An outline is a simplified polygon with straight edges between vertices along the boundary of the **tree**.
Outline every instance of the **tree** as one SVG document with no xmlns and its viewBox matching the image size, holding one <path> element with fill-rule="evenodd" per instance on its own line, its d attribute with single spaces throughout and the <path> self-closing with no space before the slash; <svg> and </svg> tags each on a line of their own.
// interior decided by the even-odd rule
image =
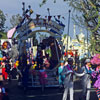
<svg viewBox="0 0 100 100">
<path fill-rule="evenodd" d="M 92 36 L 93 37 L 95 38 L 89 38 L 91 39 L 95 39 L 94 43 L 95 42 L 96 43 L 92 44 L 96 46 L 92 46 L 94 50 L 94 54 L 96 52 L 100 53 L 100 45 L 99 47 L 100 41 L 100 1 L 98 0 L 62 0 L 68 3 L 70 7 L 71 6 L 73 9 L 73 11 L 77 11 L 81 13 L 77 13 L 77 15 L 73 17 L 73 18 L 75 22 L 75 24 L 80 25 L 78 26 L 83 26 L 91 32 Z M 43 6 L 43 3 L 46 3 L 47 0 L 43 0 L 44 2 L 42 2 L 42 4 Z M 93 47 L 98 47 L 98 49 L 97 49 Z"/>
<path fill-rule="evenodd" d="M 20 15 L 21 14 L 16 14 L 18 15 L 13 15 L 10 20 L 10 22 L 12 26 L 13 27 L 17 26 L 20 22 L 21 18 L 22 19 Z"/>
<path fill-rule="evenodd" d="M 6 19 L 6 17 L 3 12 L 3 11 L 0 10 L 0 32 L 3 32 L 5 27 L 4 27 Z"/>
</svg>

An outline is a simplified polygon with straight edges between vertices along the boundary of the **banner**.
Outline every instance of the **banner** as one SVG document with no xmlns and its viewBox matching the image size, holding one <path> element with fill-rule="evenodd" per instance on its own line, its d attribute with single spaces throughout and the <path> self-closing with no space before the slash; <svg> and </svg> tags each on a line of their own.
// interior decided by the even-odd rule
<svg viewBox="0 0 100 100">
<path fill-rule="evenodd" d="M 7 32 L 7 37 L 10 38 L 12 38 L 13 35 L 16 30 L 16 27 L 15 27 L 11 29 Z"/>
</svg>

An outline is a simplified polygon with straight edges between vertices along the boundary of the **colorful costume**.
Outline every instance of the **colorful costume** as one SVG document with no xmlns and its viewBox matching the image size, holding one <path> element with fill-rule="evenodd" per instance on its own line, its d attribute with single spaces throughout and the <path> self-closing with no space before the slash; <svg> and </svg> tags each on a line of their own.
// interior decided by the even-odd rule
<svg viewBox="0 0 100 100">
<path fill-rule="evenodd" d="M 46 77 L 47 79 L 47 74 L 45 70 L 46 69 L 41 69 L 43 70 L 39 70 L 39 76 L 40 82 L 42 89 L 42 93 L 44 90 L 44 88 L 47 82 Z"/>
<path fill-rule="evenodd" d="M 63 70 L 64 66 L 60 66 L 58 69 L 59 79 L 59 85 L 63 85 L 64 81 L 65 75 L 63 75 L 61 74 Z"/>
<path fill-rule="evenodd" d="M 97 79 L 94 84 L 95 89 L 96 87 L 96 92 L 99 100 L 100 100 L 100 54 L 96 54 L 91 60 L 91 62 L 93 65 L 97 65 L 96 72 L 95 71 L 94 75 L 92 75 L 94 79 L 95 78 L 97 77 Z"/>
<path fill-rule="evenodd" d="M 86 90 L 90 88 L 91 88 L 91 78 L 90 80 L 92 72 L 93 71 L 92 68 L 91 68 L 87 66 L 83 66 L 82 69 L 83 72 L 84 70 L 84 74 L 82 78 L 82 81 L 83 93 L 84 98 L 86 95 L 86 100 L 89 100 L 90 98 L 90 90 Z"/>
<path fill-rule="evenodd" d="M 47 79 L 47 74 L 45 70 L 40 70 L 39 73 L 40 83 L 41 85 L 45 85 L 47 82 L 46 77 Z"/>
<path fill-rule="evenodd" d="M 70 92 L 70 100 L 73 100 L 73 68 L 68 64 L 69 65 L 65 66 L 62 72 L 62 75 L 66 75 L 64 82 L 64 86 L 65 90 L 64 89 L 63 99 L 61 100 L 67 100 L 68 89 Z"/>
<path fill-rule="evenodd" d="M 94 87 L 100 89 L 100 73 L 97 77 L 97 79 L 95 83 L 94 82 Z M 100 65 L 99 68 L 97 66 L 96 71 L 99 71 L 100 69 Z"/>
<path fill-rule="evenodd" d="M 100 99 L 100 73 L 98 76 L 97 74 L 97 79 L 95 83 L 94 84 L 95 89 L 96 87 L 96 92 L 99 99 Z M 99 73 L 100 71 L 100 67 L 99 65 L 96 69 L 96 72 Z"/>
<path fill-rule="evenodd" d="M 74 85 L 73 76 L 75 75 L 80 77 L 80 74 L 79 74 L 74 71 L 74 70 L 77 68 L 73 66 L 73 59 L 72 58 L 68 58 L 68 64 L 65 66 L 64 67 L 62 73 L 62 75 L 65 75 L 64 85 L 65 91 L 64 89 L 63 99 L 61 100 L 67 100 L 68 89 L 70 92 L 70 100 L 73 100 L 73 93 L 74 95 L 73 86 Z"/>
</svg>

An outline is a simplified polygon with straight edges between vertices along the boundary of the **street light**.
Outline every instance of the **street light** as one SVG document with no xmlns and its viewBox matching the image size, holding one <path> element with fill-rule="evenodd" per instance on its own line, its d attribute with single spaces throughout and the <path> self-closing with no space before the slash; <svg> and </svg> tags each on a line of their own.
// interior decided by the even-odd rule
<svg viewBox="0 0 100 100">
<path fill-rule="evenodd" d="M 67 51 L 68 49 L 68 38 L 69 34 L 70 22 L 70 14 L 71 10 L 69 10 L 68 22 L 68 27 L 67 38 Z"/>
<path fill-rule="evenodd" d="M 89 57 L 89 53 L 88 42 L 88 28 L 87 30 L 87 45 L 88 55 L 88 59 Z"/>
</svg>

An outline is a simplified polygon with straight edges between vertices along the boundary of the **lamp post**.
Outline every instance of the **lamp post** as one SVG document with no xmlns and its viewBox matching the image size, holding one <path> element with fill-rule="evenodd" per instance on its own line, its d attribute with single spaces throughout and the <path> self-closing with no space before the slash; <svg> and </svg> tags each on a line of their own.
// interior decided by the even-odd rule
<svg viewBox="0 0 100 100">
<path fill-rule="evenodd" d="M 68 27 L 67 38 L 67 51 L 68 49 L 68 38 L 69 34 L 70 22 L 70 16 L 71 10 L 69 10 L 68 22 Z"/>
<path fill-rule="evenodd" d="M 87 31 L 87 49 L 88 59 L 89 57 L 89 53 L 88 42 L 88 28 Z"/>
</svg>

